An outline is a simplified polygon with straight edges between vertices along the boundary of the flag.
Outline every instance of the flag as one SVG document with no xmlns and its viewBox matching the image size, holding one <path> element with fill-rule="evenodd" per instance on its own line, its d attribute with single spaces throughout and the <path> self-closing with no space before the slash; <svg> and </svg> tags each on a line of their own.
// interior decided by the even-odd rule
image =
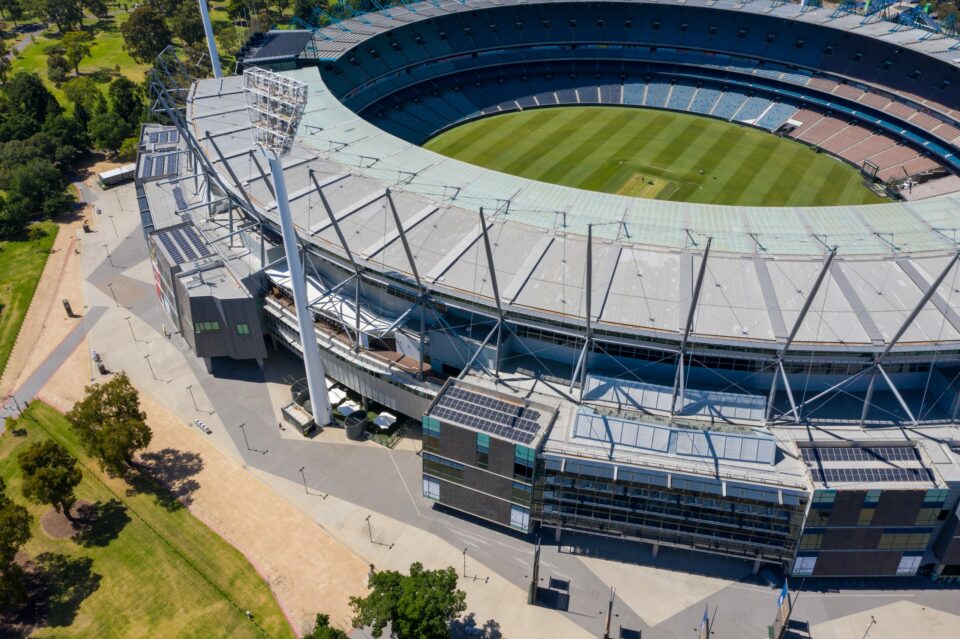
<svg viewBox="0 0 960 639">
<path fill-rule="evenodd" d="M 779 595 L 777 605 L 778 609 L 782 607 L 784 603 L 789 597 L 788 583 L 786 577 L 781 591 Z"/>
<path fill-rule="evenodd" d="M 706 627 L 709 622 L 708 605 L 705 604 L 705 608 L 703 616 L 701 622 L 700 626 L 700 630 L 702 630 Z"/>
</svg>

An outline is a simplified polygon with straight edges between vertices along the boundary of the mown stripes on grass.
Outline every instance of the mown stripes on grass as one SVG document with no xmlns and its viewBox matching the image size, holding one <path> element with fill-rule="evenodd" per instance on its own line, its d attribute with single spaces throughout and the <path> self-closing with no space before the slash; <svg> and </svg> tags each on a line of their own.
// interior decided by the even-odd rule
<svg viewBox="0 0 960 639">
<path fill-rule="evenodd" d="M 718 204 L 778 206 L 802 206 L 875 203 L 883 200 L 864 187 L 856 169 L 796 142 L 749 127 L 695 115 L 647 109 L 583 106 L 536 109 L 484 118 L 445 132 L 427 143 L 429 149 L 471 163 L 533 179 L 592 190 L 617 193 L 643 175 L 640 185 L 666 199 Z M 676 185 L 684 188 L 658 188 Z"/>
</svg>

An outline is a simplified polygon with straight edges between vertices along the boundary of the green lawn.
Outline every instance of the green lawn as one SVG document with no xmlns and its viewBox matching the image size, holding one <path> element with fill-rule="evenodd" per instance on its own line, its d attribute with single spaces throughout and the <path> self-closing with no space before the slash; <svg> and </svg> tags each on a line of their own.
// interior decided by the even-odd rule
<svg viewBox="0 0 960 639">
<path fill-rule="evenodd" d="M 8 496 L 29 507 L 34 517 L 33 537 L 24 550 L 28 555 L 50 571 L 54 595 L 47 615 L 48 625 L 35 632 L 34 637 L 203 637 L 294 637 L 269 588 L 241 554 L 154 485 L 136 491 L 120 479 L 106 477 L 82 452 L 63 415 L 36 401 L 17 425 L 24 425 L 28 436 L 4 435 L 0 440 L 0 474 L 8 484 Z M 21 482 L 16 457 L 20 450 L 47 437 L 55 438 L 84 464 L 84 478 L 77 491 L 78 497 L 97 505 L 103 514 L 82 540 L 52 540 L 37 523 L 48 507 L 29 504 L 20 495 Z M 263 632 L 246 618 L 245 611 L 250 609 Z"/>
<path fill-rule="evenodd" d="M 530 110 L 480 119 L 440 134 L 425 145 L 428 149 L 478 165 L 532 179 L 591 190 L 676 201 L 736 205 L 801 206 L 876 203 L 884 200 L 863 186 L 857 170 L 825 154 L 820 154 L 799 143 L 753 128 L 694 115 L 635 108 L 591 107 L 565 107 Z"/>
<path fill-rule="evenodd" d="M 120 10 L 114 10 L 109 18 L 102 20 L 97 20 L 88 16 L 85 22 L 85 29 L 93 31 L 94 37 L 90 55 L 83 59 L 80 64 L 80 74 L 92 76 L 105 92 L 109 82 L 119 74 L 123 75 L 136 82 L 140 82 L 144 79 L 148 66 L 139 64 L 130 57 L 123 48 L 123 40 L 119 27 L 128 19 L 129 14 Z M 62 90 L 54 86 L 47 76 L 47 58 L 49 50 L 59 44 L 60 35 L 53 24 L 47 30 L 39 34 L 35 38 L 12 62 L 12 72 L 23 71 L 38 74 L 60 101 L 64 104 L 64 98 Z"/>
<path fill-rule="evenodd" d="M 2 374 L 31 301 L 39 279 L 56 236 L 58 228 L 55 223 L 47 221 L 38 224 L 47 234 L 37 242 L 26 241 L 10 242 L 0 241 L 0 374 Z"/>
</svg>

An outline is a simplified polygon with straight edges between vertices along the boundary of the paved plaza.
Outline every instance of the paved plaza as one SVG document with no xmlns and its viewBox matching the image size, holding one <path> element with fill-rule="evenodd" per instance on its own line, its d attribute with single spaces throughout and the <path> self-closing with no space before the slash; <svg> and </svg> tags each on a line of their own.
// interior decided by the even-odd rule
<svg viewBox="0 0 960 639">
<path fill-rule="evenodd" d="M 274 351 L 262 368 L 252 362 L 215 364 L 213 375 L 190 352 L 181 336 L 173 334 L 157 300 L 153 275 L 139 224 L 132 184 L 104 193 L 94 188 L 84 195 L 101 211 L 94 219 L 95 233 L 79 235 L 83 315 L 47 353 L 32 373 L 19 380 L 15 394 L 21 402 L 37 397 L 70 357 L 88 357 L 81 346 L 97 351 L 110 371 L 125 370 L 157 409 L 172 417 L 152 424 L 159 437 L 202 450 L 208 464 L 224 467 L 218 477 L 233 477 L 234 468 L 270 491 L 277 501 L 296 510 L 286 516 L 289 557 L 310 557 L 315 545 L 297 532 L 309 526 L 341 552 L 337 560 L 349 565 L 340 573 L 362 590 L 359 574 L 366 565 L 403 570 L 416 560 L 431 568 L 452 565 L 461 573 L 472 622 L 488 628 L 488 636 L 589 638 L 601 635 L 608 599 L 613 589 L 613 637 L 620 627 L 642 631 L 644 639 L 694 637 L 705 607 L 715 616 L 715 638 L 765 637 L 775 612 L 778 588 L 751 575 L 749 563 L 664 548 L 655 559 L 648 546 L 565 534 L 558 545 L 551 536 L 542 540 L 541 587 L 546 590 L 552 580 L 569 583 L 569 599 L 563 610 L 526 604 L 535 541 L 439 509 L 421 496 L 419 441 L 408 437 L 392 450 L 370 442 L 349 442 L 340 429 L 328 428 L 310 440 L 278 425 L 279 407 L 289 400 L 289 382 L 303 376 L 300 360 L 284 350 Z M 795 635 L 827 639 L 854 637 L 955 637 L 960 618 L 960 589 L 943 588 L 921 579 L 893 582 L 885 589 L 854 583 L 790 583 L 797 596 L 794 619 L 806 625 Z M 241 538 L 228 537 L 263 572 L 282 573 L 282 564 L 259 565 L 254 530 Z M 288 615 L 292 614 L 284 599 L 294 596 L 266 574 Z M 206 436 L 187 424 L 198 417 L 213 429 Z M 318 583 L 326 581 L 323 563 L 309 563 Z M 239 499 L 233 509 L 259 508 L 260 501 Z M 72 370 L 83 370 L 92 382 L 101 378 L 94 369 L 75 365 Z M 334 618 L 343 621 L 346 613 L 341 601 Z M 563 599 L 545 591 L 544 598 L 562 605 Z M 310 583 L 309 573 L 296 583 Z"/>
</svg>

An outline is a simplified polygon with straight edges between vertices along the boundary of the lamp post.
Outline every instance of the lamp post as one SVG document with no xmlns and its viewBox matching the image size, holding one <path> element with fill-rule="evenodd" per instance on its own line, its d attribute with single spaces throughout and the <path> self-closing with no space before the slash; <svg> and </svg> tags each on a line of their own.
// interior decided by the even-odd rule
<svg viewBox="0 0 960 639">
<path fill-rule="evenodd" d="M 247 111 L 258 145 L 270 168 L 287 265 L 289 269 L 314 422 L 321 427 L 332 422 L 332 411 L 326 389 L 324 368 L 320 356 L 312 314 L 309 309 L 306 282 L 284 177 L 281 157 L 290 150 L 307 102 L 308 84 L 259 68 L 249 68 L 244 71 L 244 91 Z"/>
<path fill-rule="evenodd" d="M 22 409 L 20 405 L 16 396 L 11 394 L 4 397 L 4 400 L 12 399 L 18 413 L 18 416 L 22 414 Z"/>
<path fill-rule="evenodd" d="M 242 432 L 246 448 L 249 452 L 251 450 L 245 431 L 245 423 L 239 424 L 239 428 Z"/>
</svg>

